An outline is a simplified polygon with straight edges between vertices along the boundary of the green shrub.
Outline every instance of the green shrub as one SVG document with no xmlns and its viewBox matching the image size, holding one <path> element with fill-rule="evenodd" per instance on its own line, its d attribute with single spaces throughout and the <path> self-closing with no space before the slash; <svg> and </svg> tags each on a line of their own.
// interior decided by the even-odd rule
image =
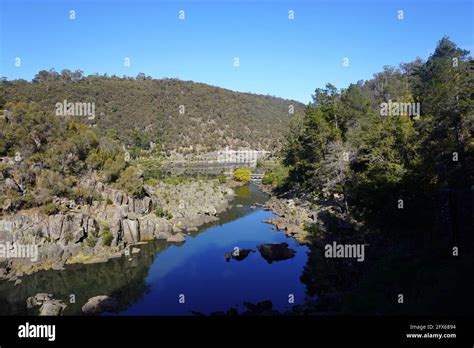
<svg viewBox="0 0 474 348">
<path fill-rule="evenodd" d="M 156 216 L 161 218 L 165 216 L 165 212 L 164 212 L 163 208 L 159 207 L 160 208 L 156 208 L 154 211 L 154 212 Z"/>
<path fill-rule="evenodd" d="M 58 205 L 54 203 L 49 203 L 41 207 L 41 211 L 45 214 L 48 215 L 52 215 L 56 214 L 60 211 Z"/>
<path fill-rule="evenodd" d="M 119 180 L 117 182 L 118 186 L 125 191 L 130 195 L 134 197 L 142 197 L 144 193 L 143 183 L 144 185 L 143 175 L 142 171 L 135 167 L 130 166 L 125 169 L 120 176 Z"/>
<path fill-rule="evenodd" d="M 158 179 L 151 177 L 146 179 L 145 180 L 145 184 L 149 186 L 154 187 L 158 185 L 159 181 Z"/>
<path fill-rule="evenodd" d="M 102 169 L 104 165 L 108 158 L 108 154 L 105 150 L 98 148 L 100 149 L 95 149 L 90 152 L 87 157 L 85 161 L 88 167 L 94 169 Z"/>
<path fill-rule="evenodd" d="M 225 175 L 222 174 L 222 176 L 221 174 L 218 178 L 219 183 L 224 184 L 227 182 L 227 177 L 226 179 Z"/>
<path fill-rule="evenodd" d="M 3 176 L 8 176 L 8 171 L 10 168 L 8 164 L 6 163 L 0 163 L 0 174 L 5 175 Z"/>
<path fill-rule="evenodd" d="M 262 180 L 262 183 L 266 185 L 280 186 L 283 185 L 286 181 L 288 177 L 288 169 L 282 166 L 278 166 L 271 171 L 270 172 L 266 172 Z"/>
<path fill-rule="evenodd" d="M 157 207 L 154 212 L 156 216 L 161 218 L 165 218 L 169 220 L 171 220 L 173 217 L 172 213 L 160 207 Z"/>
<path fill-rule="evenodd" d="M 105 179 L 108 182 L 114 182 L 120 177 L 120 173 L 126 168 L 127 164 L 125 160 L 124 155 L 123 153 L 119 153 L 121 154 L 117 154 L 114 158 L 108 158 L 105 162 L 103 171 Z"/>
<path fill-rule="evenodd" d="M 104 225 L 103 227 L 103 231 L 101 236 L 103 244 L 103 245 L 108 246 L 110 246 L 112 242 L 113 238 L 113 234 L 110 232 L 110 228 L 108 225 Z"/>
<path fill-rule="evenodd" d="M 94 236 L 90 235 L 85 241 L 88 247 L 89 246 L 91 248 L 95 247 L 95 246 L 97 242 L 97 238 Z"/>
<path fill-rule="evenodd" d="M 142 158 L 134 161 L 134 164 L 142 170 L 143 170 L 143 174 L 146 184 L 152 186 L 156 186 L 160 177 L 161 175 L 161 162 L 158 158 L 154 157 L 149 157 L 147 158 Z"/>
<path fill-rule="evenodd" d="M 102 194 L 89 187 L 77 187 L 72 193 L 71 198 L 75 201 L 81 204 L 85 204 L 92 205 L 93 201 L 99 201 L 103 200 Z"/>
</svg>

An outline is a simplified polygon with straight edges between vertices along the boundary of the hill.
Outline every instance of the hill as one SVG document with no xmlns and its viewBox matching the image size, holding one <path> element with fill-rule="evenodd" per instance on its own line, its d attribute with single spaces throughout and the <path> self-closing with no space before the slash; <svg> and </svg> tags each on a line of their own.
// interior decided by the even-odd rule
<svg viewBox="0 0 474 348">
<path fill-rule="evenodd" d="M 147 148 L 150 142 L 159 143 L 164 151 L 169 152 L 175 150 L 182 153 L 204 152 L 221 149 L 225 147 L 273 150 L 279 146 L 293 116 L 289 111 L 292 104 L 295 114 L 303 111 L 304 105 L 295 101 L 268 96 L 236 92 L 204 84 L 174 79 L 152 79 L 140 73 L 136 78 L 124 78 L 93 75 L 83 77 L 81 71 L 71 72 L 64 69 L 60 74 L 53 70 L 39 72 L 30 83 L 24 80 L 2 81 L 3 98 L 0 102 L 36 102 L 45 113 L 55 113 L 57 103 L 69 102 L 76 103 L 94 103 L 96 117 L 92 120 L 75 116 L 75 121 L 95 124 L 101 132 L 112 132 L 127 145 Z"/>
</svg>

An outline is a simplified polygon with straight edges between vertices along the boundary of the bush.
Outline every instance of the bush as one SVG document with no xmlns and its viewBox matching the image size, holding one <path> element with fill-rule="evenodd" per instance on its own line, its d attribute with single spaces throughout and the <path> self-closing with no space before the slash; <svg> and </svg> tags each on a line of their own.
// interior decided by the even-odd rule
<svg viewBox="0 0 474 348">
<path fill-rule="evenodd" d="M 8 172 L 10 168 L 8 164 L 6 163 L 0 163 L 0 174 L 6 177 L 8 176 Z"/>
<path fill-rule="evenodd" d="M 276 186 L 282 186 L 286 181 L 288 176 L 288 172 L 287 168 L 280 166 L 269 172 L 268 173 L 267 171 L 262 179 L 262 184 Z"/>
<path fill-rule="evenodd" d="M 108 225 L 104 225 L 106 226 L 103 226 L 103 231 L 101 236 L 102 238 L 103 245 L 108 246 L 110 246 L 112 242 L 113 238 L 113 234 L 110 232 L 110 228 Z"/>
<path fill-rule="evenodd" d="M 92 205 L 93 201 L 99 201 L 103 199 L 102 194 L 89 187 L 78 187 L 73 191 L 72 195 L 72 199 L 78 203 Z"/>
<path fill-rule="evenodd" d="M 49 196 L 67 196 L 69 193 L 70 180 L 66 180 L 63 176 L 58 173 L 51 170 L 42 170 L 36 177 L 35 184 L 38 189 L 40 188 L 43 190 L 43 194 L 47 194 Z"/>
<path fill-rule="evenodd" d="M 239 168 L 235 170 L 233 174 L 233 179 L 237 181 L 246 182 L 244 183 L 251 181 L 251 176 L 250 178 L 251 172 L 249 169 L 243 168 Z"/>
<path fill-rule="evenodd" d="M 85 240 L 88 247 L 89 246 L 91 248 L 95 247 L 95 246 L 97 242 L 97 238 L 91 235 Z"/>
<path fill-rule="evenodd" d="M 85 161 L 88 167 L 88 168 L 97 169 L 101 169 L 104 165 L 108 158 L 108 154 L 104 150 L 99 148 L 100 149 L 95 149 L 90 152 L 87 157 Z"/>
<path fill-rule="evenodd" d="M 58 213 L 59 212 L 59 208 L 57 204 L 53 203 L 49 203 L 41 207 L 41 210 L 44 214 L 49 215 L 53 215 Z"/>
<path fill-rule="evenodd" d="M 155 178 L 147 178 L 149 179 L 145 179 L 145 184 L 152 187 L 156 187 L 159 183 L 159 180 Z"/>
<path fill-rule="evenodd" d="M 158 207 L 160 208 L 156 208 L 154 212 L 156 216 L 161 218 L 165 218 L 169 220 L 170 220 L 174 217 L 173 216 L 169 211 L 162 209 L 164 208 Z"/>
<path fill-rule="evenodd" d="M 144 185 L 143 175 L 142 171 L 135 167 L 130 166 L 122 173 L 117 183 L 119 187 L 124 190 L 130 195 L 134 197 L 142 197 L 144 193 L 143 183 Z"/>
<path fill-rule="evenodd" d="M 103 171 L 105 179 L 108 182 L 114 182 L 120 177 L 120 173 L 124 170 L 127 165 L 125 161 L 124 154 L 120 153 L 113 158 L 109 158 L 105 161 L 104 165 L 104 169 Z"/>
<path fill-rule="evenodd" d="M 227 182 L 227 177 L 226 179 L 225 175 L 220 175 L 218 178 L 219 183 L 224 184 Z"/>
</svg>

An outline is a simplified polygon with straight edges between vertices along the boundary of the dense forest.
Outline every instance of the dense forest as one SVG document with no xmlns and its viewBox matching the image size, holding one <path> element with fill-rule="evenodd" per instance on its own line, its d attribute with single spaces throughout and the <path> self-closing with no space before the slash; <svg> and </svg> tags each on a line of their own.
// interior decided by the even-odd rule
<svg viewBox="0 0 474 348">
<path fill-rule="evenodd" d="M 358 217 L 370 219 L 417 222 L 422 222 L 420 214 L 429 206 L 428 201 L 437 188 L 470 189 L 474 182 L 474 82 L 469 70 L 468 52 L 459 48 L 447 38 L 443 38 L 426 62 L 419 60 L 406 64 L 401 64 L 400 68 L 386 67 L 383 72 L 375 74 L 374 79 L 350 85 L 347 89 L 339 90 L 330 83 L 323 89 L 316 89 L 312 102 L 307 108 L 304 116 L 293 125 L 289 140 L 283 152 L 283 163 L 289 168 L 288 184 L 303 191 L 326 197 L 336 194 L 342 196 L 351 212 Z M 395 112 L 388 116 L 383 113 L 384 103 L 419 105 L 420 114 Z"/>
<path fill-rule="evenodd" d="M 303 111 L 304 105 L 296 101 L 267 96 L 236 92 L 200 83 L 170 79 L 155 80 L 140 72 L 135 78 L 97 75 L 84 76 L 81 70 L 74 71 L 64 70 L 60 72 L 51 71 L 40 71 L 30 83 L 24 80 L 9 81 L 2 79 L 1 86 L 0 108 L 8 101 L 12 103 L 21 102 L 35 102 L 40 110 L 53 115 L 56 110 L 56 103 L 70 102 L 95 103 L 95 118 L 91 120 L 76 118 L 76 121 L 95 125 L 103 133 L 109 130 L 114 132 L 127 146 L 149 147 L 150 142 L 158 144 L 167 152 L 192 153 L 219 150 L 226 147 L 272 150 L 281 143 L 284 134 L 294 114 Z"/>
<path fill-rule="evenodd" d="M 263 182 L 276 186 L 277 192 L 310 201 L 314 207 L 330 206 L 323 225 L 307 226 L 314 241 L 309 261 L 302 279 L 308 286 L 310 295 L 318 294 L 322 298 L 327 294 L 347 291 L 349 295 L 336 306 L 333 302 L 316 310 L 373 313 L 468 313 L 474 306 L 471 296 L 474 286 L 473 281 L 463 282 L 473 276 L 472 247 L 474 223 L 474 83 L 469 52 L 461 49 L 445 36 L 425 62 L 420 59 L 396 68 L 387 66 L 371 80 L 358 82 L 345 89 L 337 89 L 332 83 L 316 91 L 303 116 L 294 120 L 288 140 L 282 152 L 282 166 L 267 174 Z M 318 248 L 324 242 L 330 243 L 335 240 L 350 243 L 361 243 L 368 246 L 369 263 L 355 264 L 347 261 L 327 262 Z M 397 306 L 396 295 L 404 293 L 408 306 Z"/>
</svg>

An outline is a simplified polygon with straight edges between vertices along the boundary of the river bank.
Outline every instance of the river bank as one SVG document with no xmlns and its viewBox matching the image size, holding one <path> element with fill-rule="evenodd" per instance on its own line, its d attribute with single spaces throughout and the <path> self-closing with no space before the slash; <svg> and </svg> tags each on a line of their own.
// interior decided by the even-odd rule
<svg viewBox="0 0 474 348">
<path fill-rule="evenodd" d="M 270 185 L 259 184 L 259 188 L 263 191 L 270 195 L 270 199 L 265 203 L 264 208 L 273 212 L 277 217 L 265 221 L 275 226 L 276 229 L 283 232 L 288 236 L 294 238 L 304 244 L 320 244 L 328 230 L 337 231 L 359 231 L 362 227 L 362 225 L 345 212 L 345 207 L 344 203 L 339 196 L 332 197 L 321 199 L 316 199 L 312 198 L 307 195 L 298 194 L 293 192 L 279 193 Z"/>
<path fill-rule="evenodd" d="M 93 177 L 83 179 L 83 187 L 93 189 L 100 193 L 101 199 L 86 205 L 75 205 L 68 201 L 57 200 L 55 203 L 61 207 L 61 211 L 55 214 L 48 215 L 38 209 L 25 210 L 9 215 L 3 215 L 0 219 L 0 240 L 5 244 L 3 250 L 6 254 L 6 247 L 16 246 L 17 250 L 8 250 L 8 256 L 14 256 L 0 260 L 0 279 L 21 283 L 21 277 L 38 271 L 51 269 L 62 270 L 66 264 L 85 263 L 101 263 L 113 259 L 139 252 L 136 246 L 155 240 L 162 240 L 168 243 L 185 243 L 186 235 L 196 231 L 198 227 L 217 220 L 217 215 L 227 209 L 235 194 L 234 189 L 238 184 L 234 182 L 224 184 L 216 180 L 191 180 L 175 183 L 161 182 L 154 186 L 145 186 L 146 194 L 140 198 L 131 197 L 125 193 L 103 184 Z"/>
<path fill-rule="evenodd" d="M 245 313 L 252 302 L 272 301 L 274 310 L 288 311 L 295 305 L 302 305 L 305 301 L 305 285 L 299 280 L 307 261 L 308 248 L 282 233 L 274 231 L 271 226 L 263 221 L 276 216 L 272 213 L 261 208 L 270 197 L 251 184 L 233 188 L 235 194 L 227 209 L 217 214 L 215 219 L 199 227 L 197 231 L 186 234 L 186 243 L 169 243 L 164 240 L 154 240 L 139 246 L 140 252 L 126 257 L 113 258 L 107 262 L 88 264 L 79 263 L 66 265 L 63 271 L 41 271 L 22 278 L 22 283 L 16 286 L 11 282 L 0 282 L 0 309 L 4 314 L 35 315 L 48 313 L 55 315 L 80 315 L 90 311 L 94 314 L 99 301 L 106 300 L 108 315 L 191 315 L 198 313 L 208 314 L 227 311 L 230 307 L 234 313 Z M 234 255 L 235 248 L 239 248 L 242 258 Z M 179 303 L 180 294 L 185 295 L 185 302 Z M 275 254 L 268 249 L 274 246 Z"/>
</svg>

